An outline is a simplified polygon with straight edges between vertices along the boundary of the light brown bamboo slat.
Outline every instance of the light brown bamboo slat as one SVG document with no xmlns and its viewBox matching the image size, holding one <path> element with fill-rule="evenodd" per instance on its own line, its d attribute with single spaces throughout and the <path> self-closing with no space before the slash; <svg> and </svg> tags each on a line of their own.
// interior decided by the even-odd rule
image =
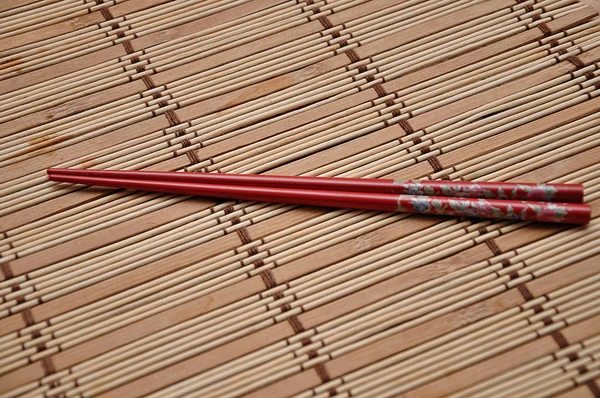
<svg viewBox="0 0 600 398">
<path fill-rule="evenodd" d="M 600 368 L 598 275 L 600 187 L 598 122 L 600 5 L 594 0 L 457 1 L 341 0 L 77 1 L 21 0 L 0 6 L 0 61 L 0 266 L 0 393 L 6 397 L 107 396 L 197 397 L 504 396 L 589 396 L 597 391 Z M 50 166 L 339 176 L 570 182 L 583 184 L 594 217 L 588 227 L 439 217 L 194 198 L 67 186 L 48 181 L 44 171 Z"/>
</svg>

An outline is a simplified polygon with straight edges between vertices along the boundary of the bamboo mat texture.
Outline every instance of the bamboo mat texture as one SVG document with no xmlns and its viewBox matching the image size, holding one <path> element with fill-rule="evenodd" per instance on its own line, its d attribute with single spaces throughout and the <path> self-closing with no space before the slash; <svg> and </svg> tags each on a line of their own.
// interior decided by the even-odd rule
<svg viewBox="0 0 600 398">
<path fill-rule="evenodd" d="M 0 397 L 156 397 L 315 397 L 600 397 L 600 20 L 597 0 L 0 0 Z M 453 180 L 582 183 L 594 217 L 588 227 L 486 220 L 224 200 L 50 183 L 44 170 L 57 167 Z"/>
</svg>

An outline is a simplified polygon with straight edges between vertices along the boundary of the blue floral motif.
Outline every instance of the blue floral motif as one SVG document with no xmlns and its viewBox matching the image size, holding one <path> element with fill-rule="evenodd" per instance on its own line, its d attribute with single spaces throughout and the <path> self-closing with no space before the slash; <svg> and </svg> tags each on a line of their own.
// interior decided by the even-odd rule
<svg viewBox="0 0 600 398">
<path fill-rule="evenodd" d="M 411 200 L 413 207 L 416 212 L 425 213 L 429 212 L 430 211 L 430 207 L 429 200 L 427 197 L 412 197 Z"/>
<path fill-rule="evenodd" d="M 423 195 L 423 185 L 419 183 L 411 183 L 409 184 L 405 184 L 404 187 L 406 191 L 406 194 L 411 195 Z"/>
</svg>

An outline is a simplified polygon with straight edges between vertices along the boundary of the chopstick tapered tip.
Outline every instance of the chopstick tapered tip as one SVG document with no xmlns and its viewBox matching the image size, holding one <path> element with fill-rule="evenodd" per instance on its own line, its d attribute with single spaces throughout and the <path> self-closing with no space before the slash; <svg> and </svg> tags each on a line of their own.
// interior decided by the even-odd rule
<svg viewBox="0 0 600 398">
<path fill-rule="evenodd" d="M 69 169 L 55 168 L 47 168 L 47 173 L 49 180 L 57 182 L 63 182 L 63 179 L 60 177 L 64 177 L 69 175 Z"/>
<path fill-rule="evenodd" d="M 82 169 L 60 168 L 48 168 L 47 170 L 47 174 L 51 176 L 54 175 L 85 175 L 87 171 L 88 170 Z"/>
<path fill-rule="evenodd" d="M 50 181 L 59 182 L 60 182 L 59 177 L 58 179 L 59 175 L 58 174 L 54 174 L 48 173 L 48 177 Z"/>
<path fill-rule="evenodd" d="M 56 168 L 48 168 L 47 170 L 47 174 L 49 175 L 53 175 L 57 174 L 66 173 L 65 171 L 67 171 L 70 169 Z"/>
</svg>

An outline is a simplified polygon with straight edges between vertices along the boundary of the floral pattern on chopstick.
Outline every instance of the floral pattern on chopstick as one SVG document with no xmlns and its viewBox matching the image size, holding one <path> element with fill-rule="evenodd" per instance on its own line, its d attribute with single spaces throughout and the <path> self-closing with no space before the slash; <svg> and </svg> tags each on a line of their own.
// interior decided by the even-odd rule
<svg viewBox="0 0 600 398">
<path fill-rule="evenodd" d="M 533 187 L 518 184 L 516 188 L 511 191 L 510 199 L 517 199 L 524 196 L 526 200 L 541 201 L 546 202 L 554 200 L 554 196 L 557 191 L 557 189 L 551 186 L 543 184 L 537 184 L 537 186 Z M 520 194 L 521 190 L 524 194 Z"/>
<path fill-rule="evenodd" d="M 424 181 L 401 180 L 397 179 L 393 182 L 398 185 L 398 189 L 397 193 L 408 195 L 440 196 L 497 199 L 525 200 L 544 201 L 553 201 L 557 189 L 550 185 L 543 184 L 529 185 L 510 183 L 493 183 L 494 187 L 485 187 L 486 183 L 481 184 L 472 182 Z"/>
<path fill-rule="evenodd" d="M 458 216 L 493 218 L 499 218 L 517 220 L 528 220 L 554 222 L 561 222 L 565 220 L 569 214 L 568 210 L 564 205 L 551 203 L 529 202 L 513 202 L 508 204 L 498 200 L 476 199 L 456 199 L 445 197 L 399 195 L 398 200 L 398 211 L 416 213 Z"/>
</svg>

